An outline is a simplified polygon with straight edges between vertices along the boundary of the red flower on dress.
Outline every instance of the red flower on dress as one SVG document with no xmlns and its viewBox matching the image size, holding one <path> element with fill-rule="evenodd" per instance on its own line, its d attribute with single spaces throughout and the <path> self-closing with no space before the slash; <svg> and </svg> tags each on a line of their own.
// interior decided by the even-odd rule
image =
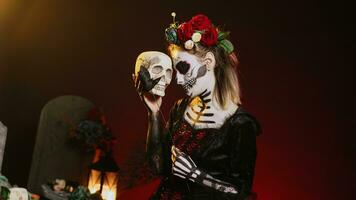
<svg viewBox="0 0 356 200">
<path fill-rule="evenodd" d="M 205 135 L 205 132 L 199 132 L 196 134 L 196 138 L 199 140 L 203 139 Z"/>
<path fill-rule="evenodd" d="M 197 146 L 198 148 L 198 144 L 194 141 L 190 143 L 189 143 L 186 148 L 186 151 L 188 155 L 191 155 L 192 153 L 196 148 Z"/>
</svg>

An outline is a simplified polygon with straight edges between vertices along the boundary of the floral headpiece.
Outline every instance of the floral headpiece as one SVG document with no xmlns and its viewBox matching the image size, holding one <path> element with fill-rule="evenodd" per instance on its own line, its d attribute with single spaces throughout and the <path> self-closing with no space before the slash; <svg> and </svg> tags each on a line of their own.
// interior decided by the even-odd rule
<svg viewBox="0 0 356 200">
<path fill-rule="evenodd" d="M 209 47 L 218 46 L 224 49 L 224 51 L 228 54 L 232 53 L 234 49 L 233 44 L 228 40 L 229 32 L 225 32 L 221 31 L 213 25 L 207 16 L 201 14 L 193 16 L 191 20 L 184 22 L 180 24 L 174 20 L 176 15 L 173 11 L 172 15 L 173 19 L 173 23 L 165 30 L 166 40 L 171 44 L 175 44 L 181 46 L 188 50 L 192 49 L 198 43 L 204 46 Z"/>
</svg>

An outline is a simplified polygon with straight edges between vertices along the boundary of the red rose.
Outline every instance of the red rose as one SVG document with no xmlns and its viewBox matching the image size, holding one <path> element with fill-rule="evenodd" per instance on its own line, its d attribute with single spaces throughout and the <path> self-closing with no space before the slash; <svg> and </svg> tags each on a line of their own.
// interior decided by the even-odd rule
<svg viewBox="0 0 356 200">
<path fill-rule="evenodd" d="M 207 30 L 202 34 L 201 43 L 204 45 L 209 47 L 215 45 L 217 42 L 218 37 L 218 33 L 215 27 L 211 27 L 211 28 Z"/>
<path fill-rule="evenodd" d="M 191 39 L 192 34 L 194 33 L 191 23 L 187 22 L 183 23 L 179 26 L 177 31 L 179 40 L 184 42 L 190 39 Z"/>
<path fill-rule="evenodd" d="M 208 18 L 207 16 L 200 14 L 195 16 L 190 20 L 190 24 L 191 23 L 194 30 L 200 30 L 198 31 L 206 30 L 210 29 L 212 26 L 211 22 Z"/>
</svg>

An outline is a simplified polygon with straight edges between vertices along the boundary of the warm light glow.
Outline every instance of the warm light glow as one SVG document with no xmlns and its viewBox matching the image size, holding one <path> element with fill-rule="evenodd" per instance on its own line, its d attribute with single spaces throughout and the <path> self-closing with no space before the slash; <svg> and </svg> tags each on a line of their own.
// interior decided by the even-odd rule
<svg viewBox="0 0 356 200">
<path fill-rule="evenodd" d="M 96 184 L 88 187 L 91 194 L 93 194 L 97 192 L 100 188 L 100 184 Z"/>
<path fill-rule="evenodd" d="M 115 173 L 107 173 L 106 176 L 102 190 L 102 191 L 101 195 L 104 200 L 116 200 L 116 191 L 117 189 L 116 180 L 117 182 Z M 88 185 L 88 188 L 91 194 L 95 193 L 100 190 L 100 172 L 95 170 L 91 170 L 91 174 Z"/>
<path fill-rule="evenodd" d="M 89 179 L 88 188 L 90 192 L 91 193 L 93 194 L 94 193 L 100 189 L 100 172 L 95 170 L 91 170 L 90 176 Z"/>
<path fill-rule="evenodd" d="M 116 187 L 112 188 L 108 187 L 110 186 L 104 185 L 103 188 L 101 195 L 104 200 L 115 200 L 116 198 Z M 94 185 L 90 187 L 89 186 L 90 193 L 93 193 L 91 194 L 98 192 L 100 188 L 100 184 L 96 184 Z"/>
<path fill-rule="evenodd" d="M 104 185 L 102 193 L 102 195 L 101 195 L 104 200 L 115 200 L 116 196 L 116 186 L 115 188 L 111 188 L 111 190 L 108 186 Z"/>
</svg>

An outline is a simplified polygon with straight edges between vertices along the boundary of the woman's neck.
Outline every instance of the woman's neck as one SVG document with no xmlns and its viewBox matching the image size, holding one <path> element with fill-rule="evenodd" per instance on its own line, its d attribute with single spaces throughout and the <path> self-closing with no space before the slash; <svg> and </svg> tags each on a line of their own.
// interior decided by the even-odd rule
<svg viewBox="0 0 356 200">
<path fill-rule="evenodd" d="M 226 102 L 226 106 L 222 107 L 214 96 L 213 90 L 206 89 L 205 91 L 193 98 L 191 100 L 185 111 L 184 118 L 194 127 L 198 129 L 205 128 L 220 128 L 228 117 L 229 117 L 237 110 L 237 105 L 230 101 Z"/>
</svg>

